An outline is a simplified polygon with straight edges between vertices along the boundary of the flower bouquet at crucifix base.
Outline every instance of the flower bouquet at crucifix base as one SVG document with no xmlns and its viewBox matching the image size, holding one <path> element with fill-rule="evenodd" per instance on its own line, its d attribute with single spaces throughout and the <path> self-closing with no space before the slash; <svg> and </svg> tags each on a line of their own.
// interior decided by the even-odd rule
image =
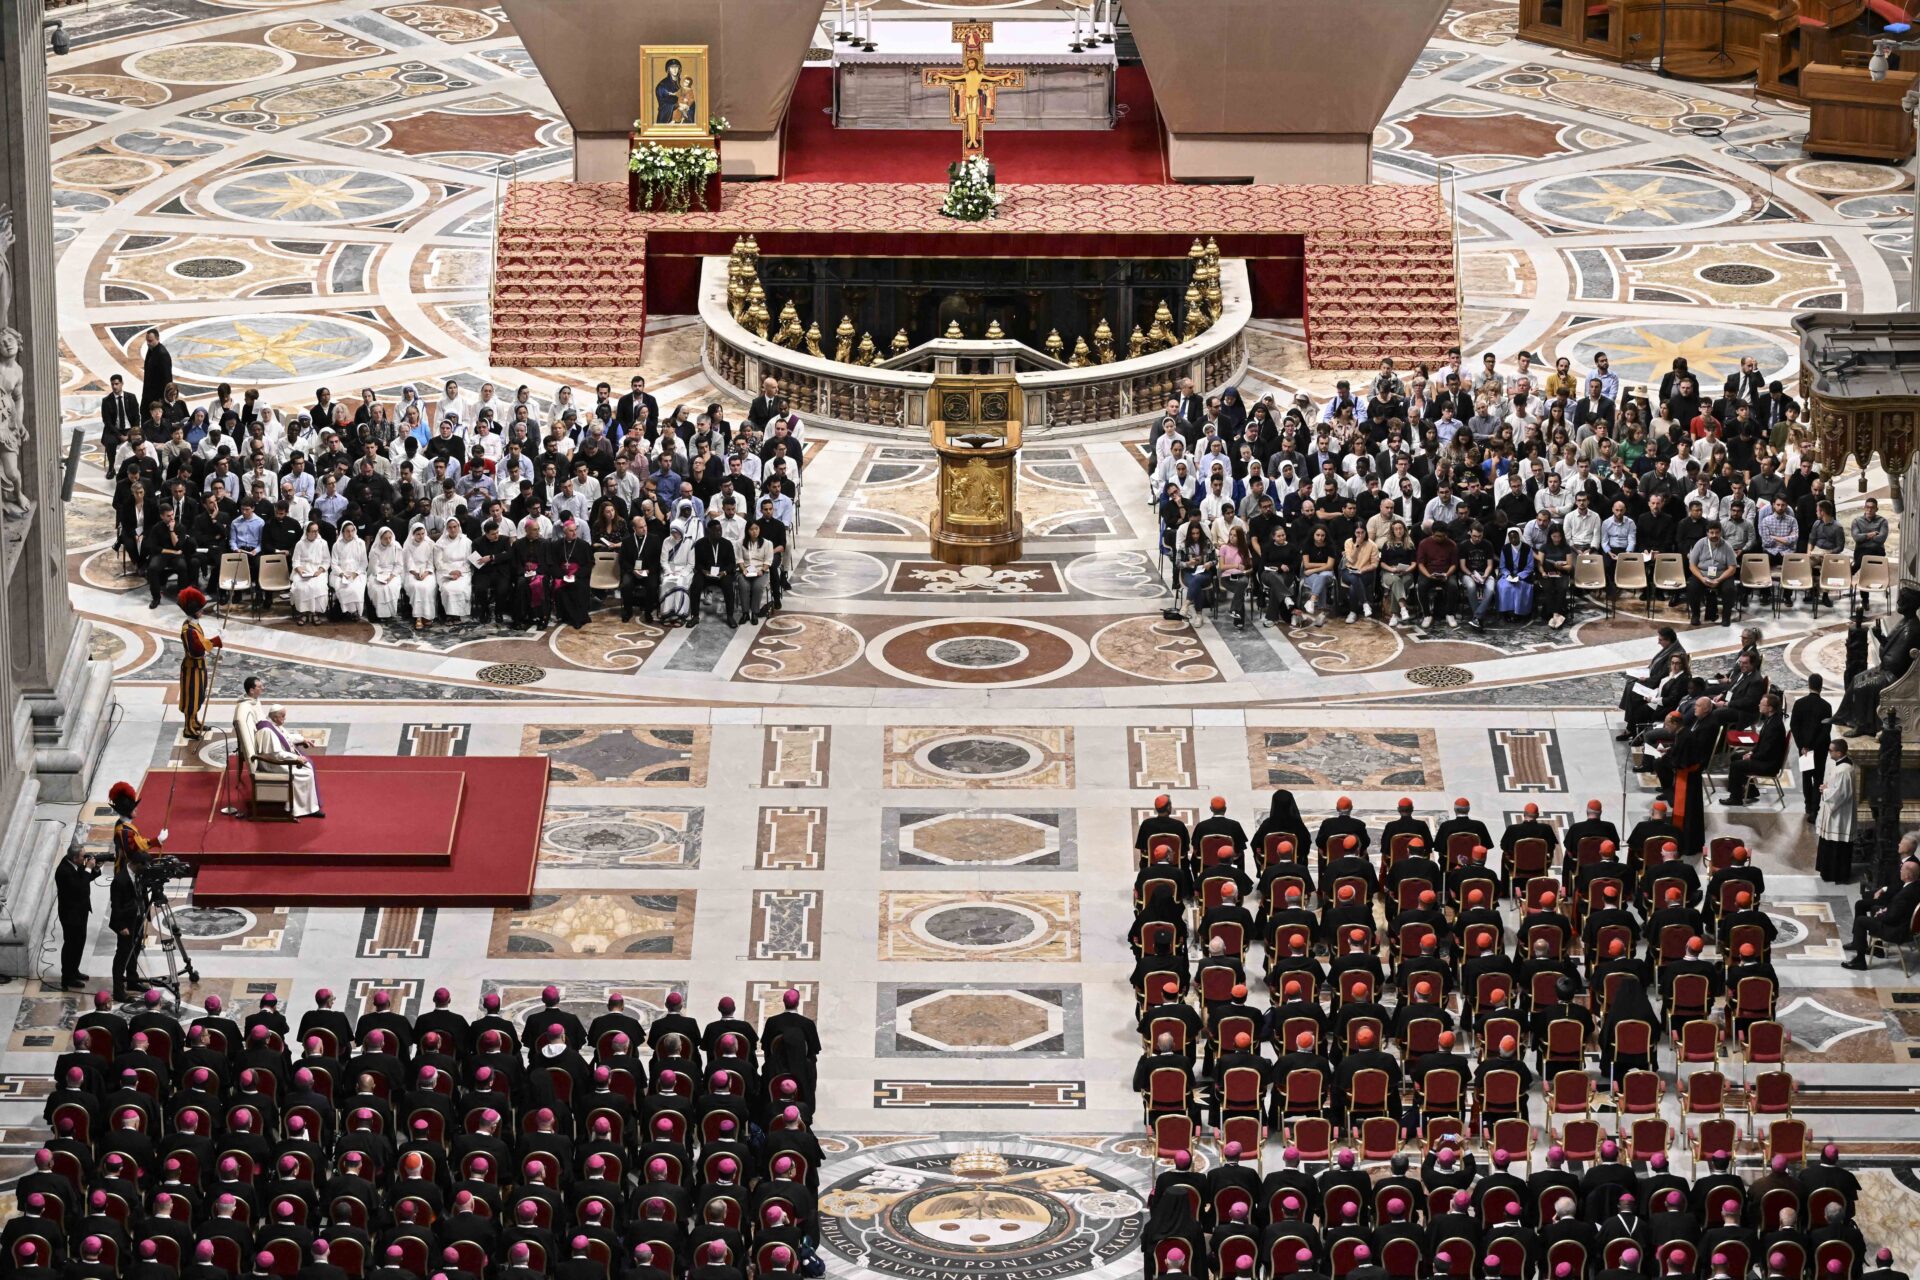
<svg viewBox="0 0 1920 1280">
<path fill-rule="evenodd" d="M 994 172 L 991 162 L 983 155 L 976 154 L 949 165 L 949 187 L 940 210 L 943 215 L 965 221 L 982 221 L 994 217 L 1002 198 L 996 189 Z"/>
</svg>

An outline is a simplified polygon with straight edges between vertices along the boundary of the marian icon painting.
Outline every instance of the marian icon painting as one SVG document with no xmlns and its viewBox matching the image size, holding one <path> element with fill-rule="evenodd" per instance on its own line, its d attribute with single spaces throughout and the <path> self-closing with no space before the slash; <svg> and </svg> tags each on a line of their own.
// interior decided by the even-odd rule
<svg viewBox="0 0 1920 1280">
<path fill-rule="evenodd" d="M 639 47 L 642 94 L 639 116 L 641 139 L 680 139 L 705 138 L 709 132 L 708 122 L 713 114 L 710 93 L 708 45 Z"/>
</svg>

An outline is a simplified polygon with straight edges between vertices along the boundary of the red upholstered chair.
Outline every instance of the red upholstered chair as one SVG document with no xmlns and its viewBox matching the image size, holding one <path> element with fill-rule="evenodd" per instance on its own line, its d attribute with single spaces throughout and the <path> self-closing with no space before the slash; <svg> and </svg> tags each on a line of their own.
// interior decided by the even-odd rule
<svg viewBox="0 0 1920 1280">
<path fill-rule="evenodd" d="M 1191 1154 L 1193 1142 L 1193 1120 L 1183 1111 L 1179 1113 L 1162 1114 L 1153 1118 L 1152 1125 L 1156 1160 L 1171 1160 L 1176 1153 L 1185 1152 Z"/>
<path fill-rule="evenodd" d="M 1567 1264 L 1571 1276 L 1586 1276 L 1587 1254 L 1585 1247 L 1578 1240 L 1559 1240 L 1548 1248 L 1545 1271 L 1549 1275 L 1557 1275 L 1561 1264 Z"/>
<path fill-rule="evenodd" d="M 1535 1131 L 1533 1126 L 1524 1119 L 1514 1117 L 1495 1119 L 1489 1131 L 1488 1143 L 1494 1150 L 1505 1149 L 1518 1161 L 1525 1162 L 1530 1158 L 1535 1142 Z"/>
<path fill-rule="evenodd" d="M 1591 1162 L 1598 1159 L 1600 1145 L 1603 1139 L 1603 1129 L 1600 1123 L 1589 1116 L 1568 1121 L 1561 1130 L 1559 1142 L 1570 1162 Z"/>
<path fill-rule="evenodd" d="M 1426 1273 L 1426 1259 L 1417 1240 L 1406 1237 L 1398 1237 L 1387 1242 L 1381 1253 L 1381 1260 L 1390 1280 L 1417 1280 Z"/>
<path fill-rule="evenodd" d="M 1233 1067 L 1224 1073 L 1221 1083 L 1221 1107 L 1224 1114 L 1239 1116 L 1257 1116 L 1263 1111 L 1263 1085 L 1259 1070 L 1253 1067 Z"/>
<path fill-rule="evenodd" d="M 1392 1115 L 1396 1109 L 1394 1105 L 1397 1100 L 1390 1096 L 1390 1080 L 1386 1071 L 1378 1069 L 1367 1069 L 1355 1072 L 1349 1086 L 1347 1105 L 1347 1130 L 1352 1133 L 1355 1125 L 1370 1117 Z"/>
<path fill-rule="evenodd" d="M 1368 1161 L 1381 1161 L 1388 1160 L 1399 1151 L 1401 1138 L 1400 1125 L 1396 1118 L 1385 1116 L 1374 1116 L 1360 1121 L 1358 1139 L 1361 1159 Z"/>
<path fill-rule="evenodd" d="M 1264 1146 L 1265 1134 L 1264 1122 L 1259 1114 L 1224 1116 L 1220 1129 L 1219 1138 L 1222 1146 L 1238 1142 L 1243 1153 L 1253 1153 L 1252 1165 L 1257 1171 L 1260 1167 L 1260 1154 Z M 1248 1161 L 1243 1155 L 1243 1164 Z"/>
<path fill-rule="evenodd" d="M 1516 841 L 1512 851 L 1511 864 L 1508 869 L 1511 882 L 1516 887 L 1525 887 L 1532 878 L 1545 876 L 1550 869 L 1550 853 L 1546 840 L 1539 838 L 1528 838 Z"/>
<path fill-rule="evenodd" d="M 1334 1131 L 1331 1122 L 1322 1116 L 1307 1116 L 1295 1120 L 1288 1126 L 1289 1144 L 1295 1147 L 1300 1153 L 1302 1160 L 1311 1163 L 1331 1160 Z"/>
<path fill-rule="evenodd" d="M 1792 1165 L 1803 1164 L 1811 1141 L 1809 1126 L 1800 1119 L 1788 1117 L 1775 1120 L 1768 1126 L 1763 1145 L 1764 1153 L 1769 1161 L 1776 1157 L 1783 1157 Z"/>
<path fill-rule="evenodd" d="M 1281 1114 L 1286 1117 L 1317 1116 L 1324 1114 L 1327 1100 L 1325 1076 L 1318 1068 L 1297 1068 L 1289 1072 L 1284 1082 L 1281 1103 Z"/>
</svg>

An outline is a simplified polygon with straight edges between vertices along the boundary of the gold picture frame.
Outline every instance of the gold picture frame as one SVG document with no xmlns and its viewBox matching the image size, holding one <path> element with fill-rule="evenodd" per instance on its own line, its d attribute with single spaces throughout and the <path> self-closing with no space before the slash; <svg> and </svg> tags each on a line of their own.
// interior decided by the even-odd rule
<svg viewBox="0 0 1920 1280">
<path fill-rule="evenodd" d="M 711 97 L 708 45 L 644 45 L 639 48 L 640 103 L 638 136 L 643 140 L 707 140 L 710 135 L 708 121 L 716 114 Z"/>
</svg>

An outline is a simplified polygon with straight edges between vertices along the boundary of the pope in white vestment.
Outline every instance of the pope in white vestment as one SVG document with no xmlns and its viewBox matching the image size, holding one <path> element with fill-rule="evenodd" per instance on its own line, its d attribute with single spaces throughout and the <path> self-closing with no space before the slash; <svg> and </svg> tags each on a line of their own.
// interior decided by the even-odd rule
<svg viewBox="0 0 1920 1280">
<path fill-rule="evenodd" d="M 287 769 L 291 777 L 292 815 L 296 818 L 307 816 L 325 817 L 319 801 L 315 776 L 311 761 L 302 749 L 306 743 L 285 730 L 286 709 L 276 704 L 255 727 L 255 756 L 258 761 Z"/>
</svg>

